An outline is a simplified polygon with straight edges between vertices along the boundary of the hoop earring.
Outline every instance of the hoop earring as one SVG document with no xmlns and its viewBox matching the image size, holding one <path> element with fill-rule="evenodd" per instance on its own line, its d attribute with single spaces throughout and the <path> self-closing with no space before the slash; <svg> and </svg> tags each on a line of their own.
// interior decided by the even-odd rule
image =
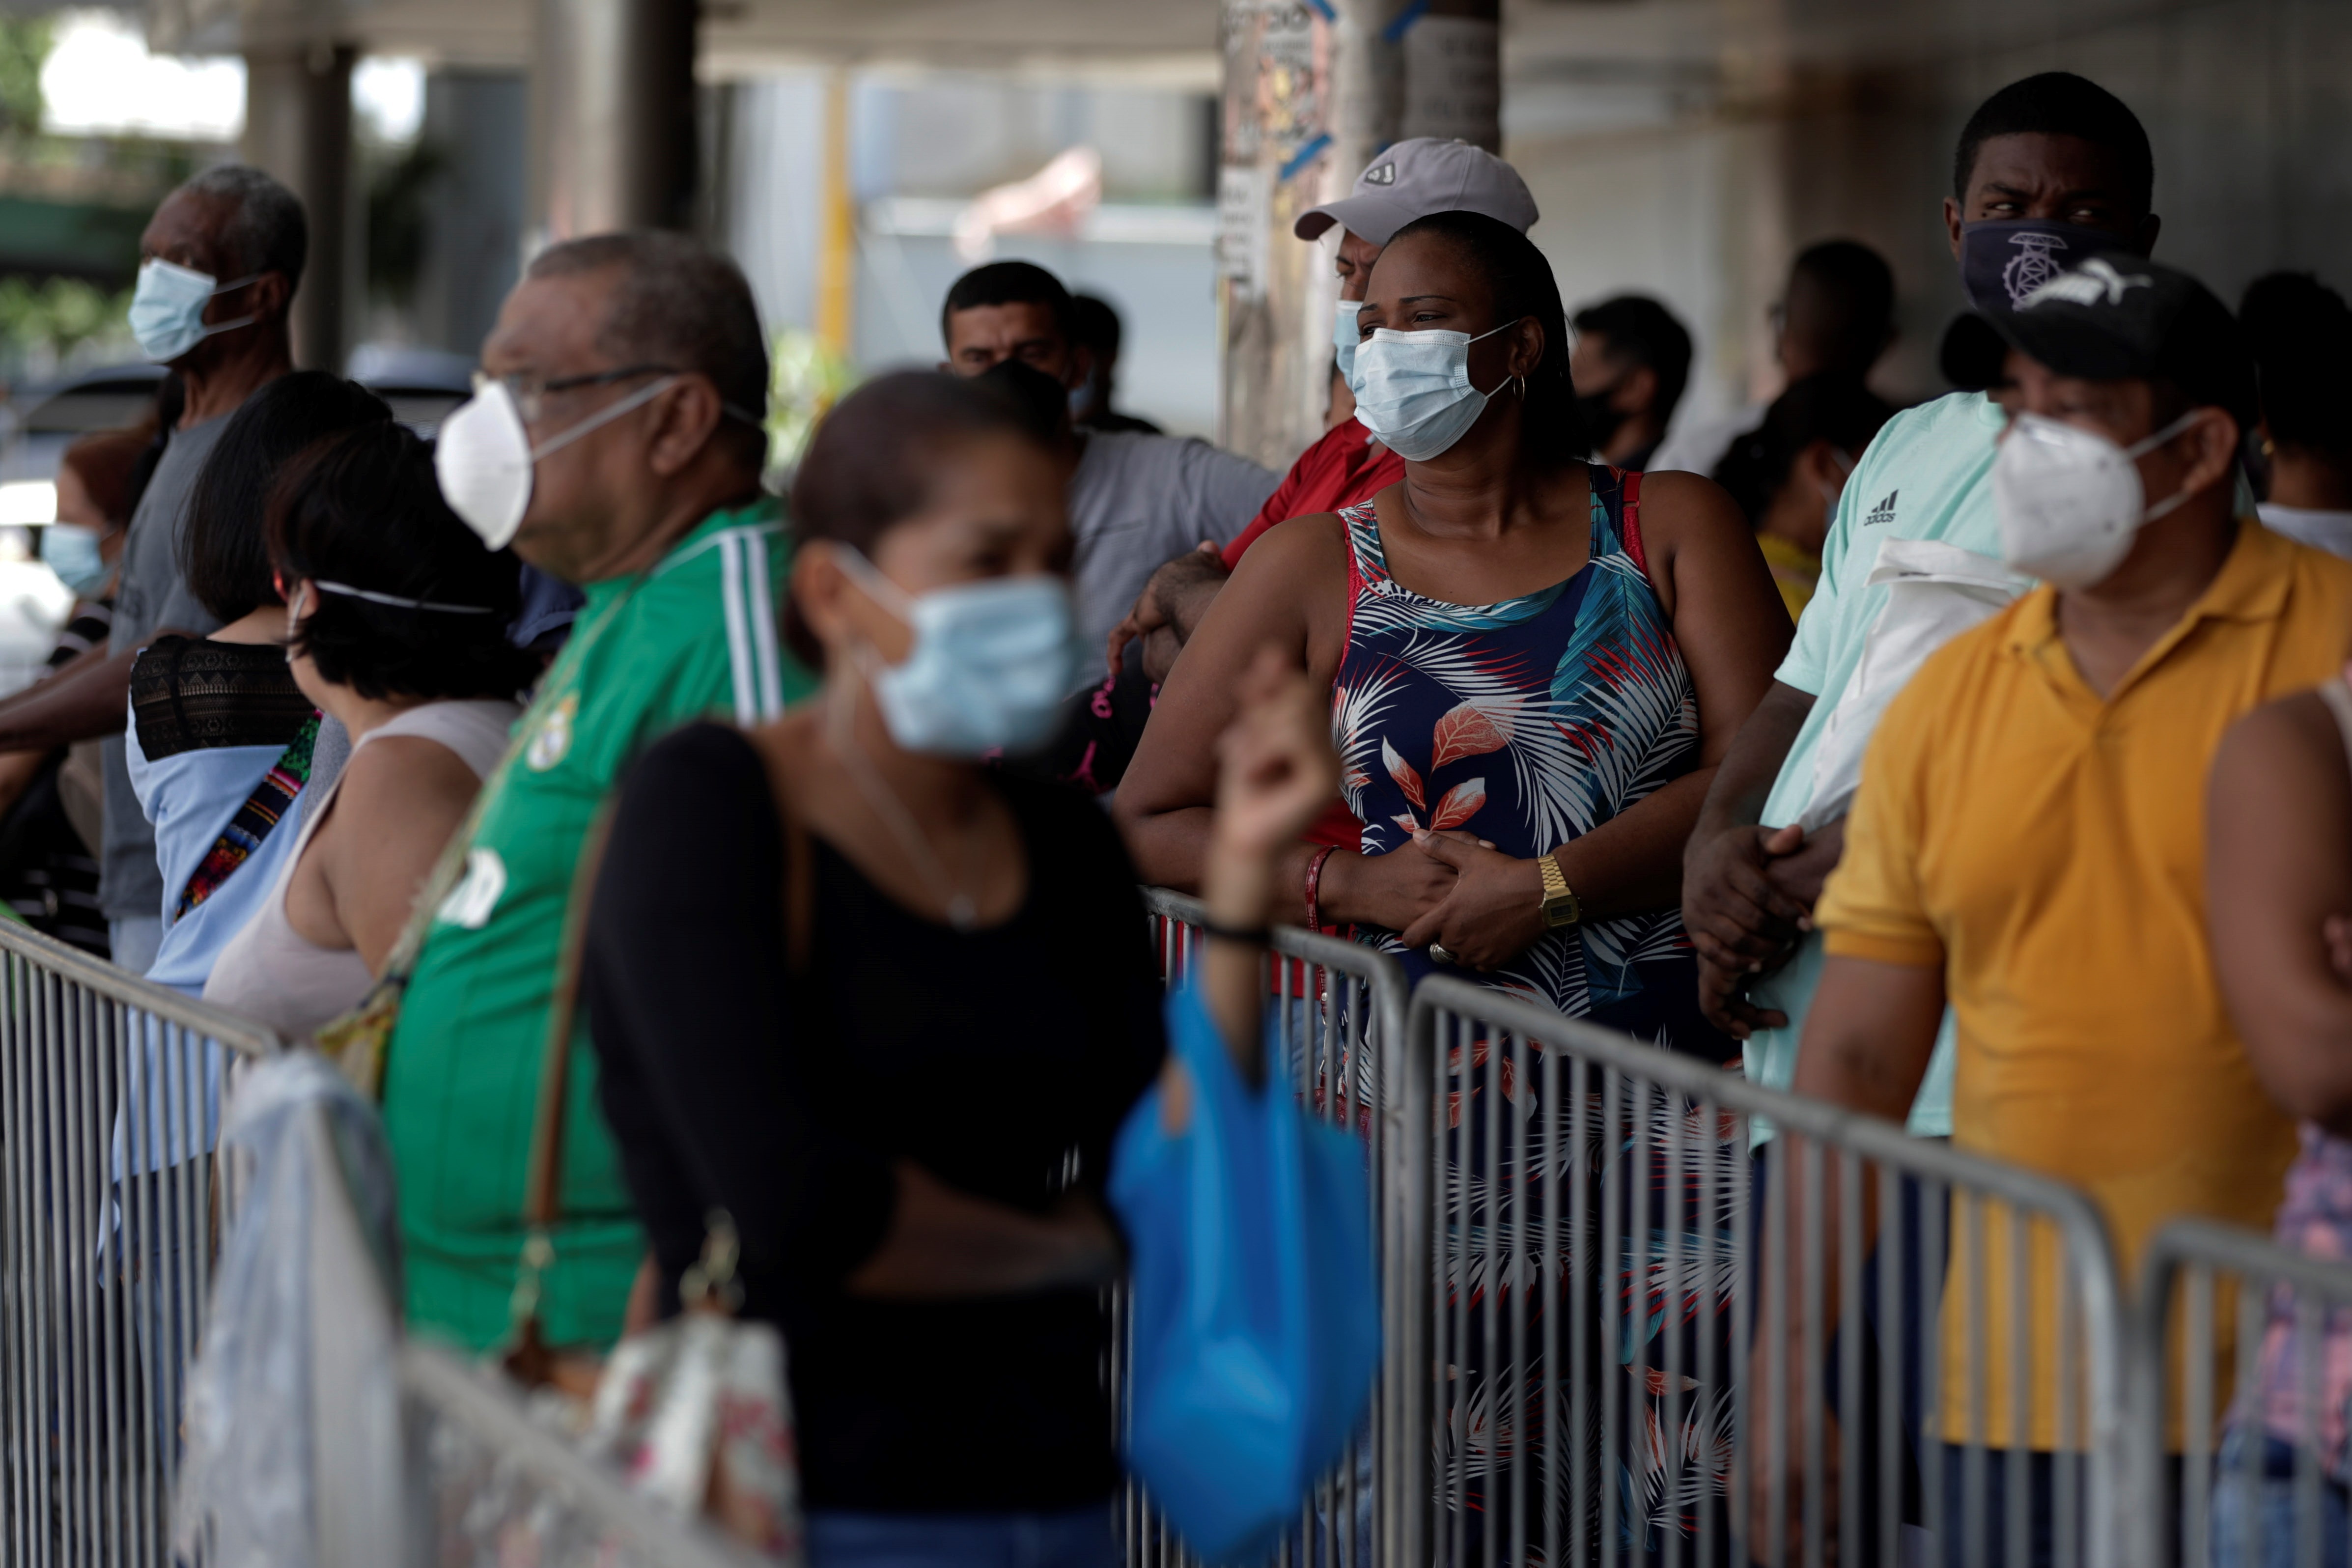
<svg viewBox="0 0 2352 1568">
<path fill-rule="evenodd" d="M 1524 402 L 1526 392 L 1526 379 L 1524 375 L 1520 375 L 1514 378 L 1517 395 L 1520 401 Z"/>
</svg>

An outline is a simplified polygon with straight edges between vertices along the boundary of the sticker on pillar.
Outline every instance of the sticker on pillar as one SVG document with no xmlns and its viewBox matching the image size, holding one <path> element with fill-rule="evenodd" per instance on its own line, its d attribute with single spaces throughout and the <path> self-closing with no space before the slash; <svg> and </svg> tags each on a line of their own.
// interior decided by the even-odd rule
<svg viewBox="0 0 2352 1568">
<path fill-rule="evenodd" d="M 572 741 L 578 703 L 576 692 L 567 694 L 549 710 L 534 730 L 524 753 L 525 763 L 533 771 L 544 772 L 554 767 L 567 754 Z"/>
<path fill-rule="evenodd" d="M 437 921 L 469 930 L 478 930 L 488 922 L 507 886 L 507 874 L 501 858 L 491 847 L 475 847 L 467 852 L 464 875 L 436 910 Z"/>
<path fill-rule="evenodd" d="M 1254 300 L 1263 296 L 1266 274 L 1271 221 L 1267 172 L 1259 166 L 1226 164 L 1220 171 L 1217 257 L 1219 275 L 1231 282 L 1236 300 Z"/>
</svg>

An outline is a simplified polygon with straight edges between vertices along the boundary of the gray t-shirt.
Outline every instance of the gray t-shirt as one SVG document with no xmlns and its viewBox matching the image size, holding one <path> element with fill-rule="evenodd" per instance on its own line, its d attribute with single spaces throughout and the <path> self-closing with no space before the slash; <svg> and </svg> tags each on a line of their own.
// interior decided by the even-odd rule
<svg viewBox="0 0 2352 1568">
<path fill-rule="evenodd" d="M 1280 475 L 1200 440 L 1130 432 L 1088 433 L 1066 497 L 1074 542 L 1073 583 L 1084 648 L 1097 654 L 1156 568 L 1208 539 L 1225 545 L 1249 523 L 1280 481 Z M 1101 679 L 1094 662 L 1088 661 L 1089 685 Z"/>
<path fill-rule="evenodd" d="M 131 521 L 110 636 L 110 650 L 116 655 L 144 646 L 154 632 L 167 628 L 205 635 L 222 625 L 192 595 L 178 569 L 178 548 L 195 478 L 226 428 L 227 415 L 173 433 Z M 103 741 L 105 806 L 100 894 L 102 910 L 110 920 L 161 915 L 163 890 L 152 831 L 129 780 L 121 736 Z"/>
</svg>

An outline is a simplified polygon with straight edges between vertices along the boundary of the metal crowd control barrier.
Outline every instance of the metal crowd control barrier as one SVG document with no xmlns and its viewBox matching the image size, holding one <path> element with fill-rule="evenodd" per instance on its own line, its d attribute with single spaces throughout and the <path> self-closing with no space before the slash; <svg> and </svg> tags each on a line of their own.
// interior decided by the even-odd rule
<svg viewBox="0 0 2352 1568">
<path fill-rule="evenodd" d="M 2252 1568 L 2255 1564 L 2342 1565 L 2347 1557 L 2345 1487 L 2346 1379 L 2352 1376 L 2352 1266 L 2301 1256 L 2252 1231 L 2202 1219 L 2169 1224 L 2151 1240 L 2144 1267 L 2138 1353 L 2145 1415 L 2137 1425 L 2145 1495 L 2163 1501 L 2145 1513 L 2149 1533 L 2137 1544 L 2137 1560 L 2206 1568 Z"/>
<path fill-rule="evenodd" d="M 236 1193 L 215 1179 L 212 1151 L 222 1082 L 231 1059 L 277 1051 L 274 1035 L 13 923 L 0 923 L 0 1498 L 7 1561 L 32 1568 L 86 1563 L 163 1564 L 168 1557 L 172 1487 L 178 1462 L 181 1386 L 207 1306 L 214 1237 Z"/>
<path fill-rule="evenodd" d="M 1404 1028 L 1407 986 L 1402 969 L 1393 959 L 1360 945 L 1300 928 L 1276 927 L 1270 978 L 1278 1038 L 1294 1085 L 1323 1120 L 1351 1128 L 1369 1140 L 1373 1171 L 1387 1173 L 1396 1151 L 1394 1084 Z M 1383 1375 L 1368 1442 L 1354 1444 L 1303 1508 L 1297 1529 L 1285 1540 L 1275 1561 L 1285 1568 L 1359 1568 L 1359 1564 L 1404 1564 L 1393 1543 L 1402 1522 L 1401 1494 L 1390 1479 L 1420 1443 L 1399 1423 L 1391 1395 L 1400 1380 Z M 1163 889 L 1145 889 L 1146 904 L 1163 974 L 1171 985 L 1197 957 L 1202 908 L 1196 900 Z M 1120 1526 L 1129 1568 L 1173 1568 L 1193 1561 L 1139 1489 L 1130 1483 L 1120 1503 Z M 1387 1258 L 1399 1240 L 1394 1206 L 1383 1198 L 1397 1184 L 1385 1176 L 1371 1184 L 1375 1235 Z M 1123 1293 L 1114 1292 L 1114 1396 L 1124 1384 L 1129 1339 Z M 1394 1322 L 1405 1310 L 1406 1277 L 1383 1265 L 1384 1320 Z"/>
<path fill-rule="evenodd" d="M 1402 1450 L 1435 1468 L 1402 1490 L 1398 1564 L 1823 1563 L 2120 1564 L 2126 1322 L 2105 1227 L 2087 1198 L 2063 1184 L 1909 1136 L 1892 1124 L 1757 1087 L 1713 1064 L 1665 1051 L 1442 975 L 1414 992 L 1401 1095 L 1406 1157 L 1391 1270 L 1419 1283 L 1412 1310 L 1391 1317 L 1401 1430 L 1433 1436 Z M 1752 1172 L 1748 1131 L 1762 1118 L 1778 1130 Z"/>
</svg>

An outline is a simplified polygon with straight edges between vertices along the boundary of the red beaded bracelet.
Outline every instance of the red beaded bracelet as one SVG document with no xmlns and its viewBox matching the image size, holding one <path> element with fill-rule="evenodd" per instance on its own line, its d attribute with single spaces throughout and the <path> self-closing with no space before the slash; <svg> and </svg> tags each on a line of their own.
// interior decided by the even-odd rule
<svg viewBox="0 0 2352 1568">
<path fill-rule="evenodd" d="M 1308 930 L 1322 930 L 1319 907 L 1319 880 L 1325 863 L 1335 851 L 1336 846 L 1323 846 L 1310 861 L 1305 879 L 1305 900 Z"/>
</svg>

